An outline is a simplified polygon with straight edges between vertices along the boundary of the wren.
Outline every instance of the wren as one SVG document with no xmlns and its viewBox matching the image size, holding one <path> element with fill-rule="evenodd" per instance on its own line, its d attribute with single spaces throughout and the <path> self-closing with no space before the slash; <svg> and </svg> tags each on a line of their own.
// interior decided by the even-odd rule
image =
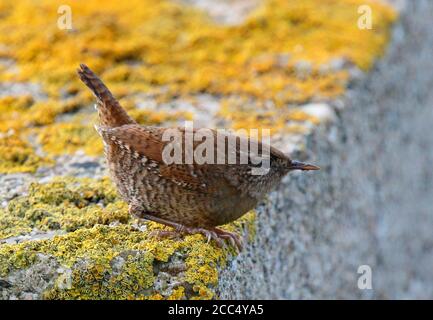
<svg viewBox="0 0 433 320">
<path fill-rule="evenodd" d="M 256 206 L 270 191 L 276 187 L 287 173 L 294 170 L 318 170 L 320 167 L 291 160 L 287 155 L 275 148 L 247 138 L 226 133 L 222 138 L 226 140 L 234 138 L 235 144 L 234 153 L 238 161 L 241 157 L 241 146 L 245 139 L 258 144 L 258 150 L 268 149 L 269 170 L 264 174 L 252 174 L 252 170 L 258 166 L 255 158 L 263 155 L 247 150 L 247 161 L 241 161 L 217 163 L 199 163 L 195 160 L 191 163 L 166 163 L 163 158 L 163 153 L 169 142 L 164 139 L 164 134 L 169 128 L 150 126 L 142 126 L 129 116 L 105 85 L 86 65 L 82 64 L 77 71 L 80 78 L 94 94 L 97 100 L 96 106 L 99 117 L 99 125 L 95 126 L 104 143 L 104 150 L 108 165 L 110 175 L 121 197 L 128 203 L 130 214 L 138 218 L 150 220 L 172 227 L 177 234 L 187 234 L 202 233 L 209 239 L 214 239 L 220 246 L 226 239 L 241 250 L 243 240 L 236 234 L 216 227 L 237 219 Z M 227 146 L 215 146 L 215 151 L 226 153 L 225 161 L 230 153 Z M 208 129 L 216 142 L 220 133 L 216 130 Z M 186 135 L 186 129 L 179 128 L 180 135 Z M 195 140 L 194 148 L 200 143 Z"/>
</svg>

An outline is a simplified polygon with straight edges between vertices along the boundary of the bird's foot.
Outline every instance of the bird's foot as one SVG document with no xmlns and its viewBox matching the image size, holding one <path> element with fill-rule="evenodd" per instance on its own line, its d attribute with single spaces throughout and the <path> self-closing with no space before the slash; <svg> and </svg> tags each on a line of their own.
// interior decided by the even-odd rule
<svg viewBox="0 0 433 320">
<path fill-rule="evenodd" d="M 217 228 L 213 228 L 209 229 L 197 227 L 190 227 L 177 223 L 156 217 L 152 215 L 142 213 L 138 218 L 154 221 L 171 227 L 175 230 L 155 230 L 151 232 L 151 236 L 155 236 L 163 238 L 177 238 L 183 234 L 195 234 L 199 233 L 204 235 L 207 239 L 208 243 L 211 239 L 215 240 L 216 244 L 221 248 L 224 244 L 224 240 L 227 240 L 235 247 L 241 252 L 243 244 L 240 236 L 234 233 Z"/>
<path fill-rule="evenodd" d="M 181 225 L 171 225 L 175 230 L 154 230 L 150 232 L 150 236 L 162 238 L 179 238 L 183 235 L 203 234 L 207 238 L 207 242 L 210 242 L 211 239 L 215 240 L 215 241 L 219 247 L 222 247 L 224 243 L 223 242 L 222 237 L 219 237 L 216 232 L 202 228 L 198 228 L 188 227 Z"/>
<path fill-rule="evenodd" d="M 223 240 L 219 237 L 218 236 L 214 231 L 202 228 L 198 228 L 186 227 L 182 232 L 188 234 L 198 234 L 196 233 L 203 234 L 207 239 L 208 244 L 212 238 L 215 241 L 218 246 L 218 247 L 222 247 L 224 244 Z"/>
<path fill-rule="evenodd" d="M 202 234 L 207 238 L 207 242 L 210 242 L 210 240 L 214 240 L 219 247 L 224 247 L 224 241 L 227 240 L 236 248 L 241 252 L 243 245 L 242 239 L 235 233 L 230 232 L 215 228 L 209 230 L 202 228 L 196 228 L 181 226 L 181 228 L 174 227 L 174 230 L 153 230 L 150 234 L 150 236 L 156 236 L 154 237 L 177 239 L 181 236 L 187 234 L 187 235 L 198 234 L 196 233 Z"/>
<path fill-rule="evenodd" d="M 198 228 L 188 227 L 182 226 L 182 228 L 177 230 L 179 232 L 189 234 L 194 234 L 198 233 L 202 234 L 206 237 L 208 242 L 212 239 L 216 242 L 219 247 L 222 247 L 224 244 L 224 240 L 228 240 L 234 247 L 241 251 L 243 246 L 242 241 L 239 235 L 235 233 L 230 232 L 217 228 L 208 229 L 202 228 Z"/>
<path fill-rule="evenodd" d="M 217 235 L 219 237 L 222 239 L 226 239 L 230 241 L 230 243 L 240 251 L 242 250 L 243 246 L 243 242 L 241 237 L 236 233 L 223 230 L 218 228 L 214 228 L 213 230 Z"/>
</svg>

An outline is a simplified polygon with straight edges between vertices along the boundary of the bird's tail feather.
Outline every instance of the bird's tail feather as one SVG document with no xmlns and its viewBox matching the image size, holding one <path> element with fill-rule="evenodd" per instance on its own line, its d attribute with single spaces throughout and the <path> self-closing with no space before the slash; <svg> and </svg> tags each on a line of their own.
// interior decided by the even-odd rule
<svg viewBox="0 0 433 320">
<path fill-rule="evenodd" d="M 123 125 L 128 124 L 132 124 L 137 123 L 130 118 L 126 112 L 119 103 L 113 96 L 109 89 L 105 85 L 99 77 L 84 64 L 80 64 L 80 67 L 77 72 L 81 80 L 93 93 L 95 95 L 102 110 L 99 112 L 102 124 L 110 127 L 114 127 Z"/>
<path fill-rule="evenodd" d="M 102 103 L 106 104 L 118 102 L 114 98 L 109 90 L 96 74 L 91 71 L 85 64 L 80 64 L 80 69 L 76 70 L 81 80 L 94 94 L 98 100 Z"/>
</svg>

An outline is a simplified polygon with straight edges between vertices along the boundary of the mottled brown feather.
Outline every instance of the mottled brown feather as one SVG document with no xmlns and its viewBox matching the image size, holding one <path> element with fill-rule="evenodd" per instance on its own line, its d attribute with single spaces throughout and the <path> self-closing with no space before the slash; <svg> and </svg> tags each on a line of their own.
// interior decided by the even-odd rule
<svg viewBox="0 0 433 320">
<path fill-rule="evenodd" d="M 104 141 L 106 155 L 110 174 L 120 194 L 136 215 L 148 218 L 153 217 L 166 222 L 191 227 L 210 228 L 233 221 L 255 207 L 260 200 L 280 182 L 282 177 L 293 168 L 303 170 L 312 170 L 317 167 L 297 163 L 292 167 L 293 162 L 283 153 L 277 149 L 269 146 L 270 171 L 260 176 L 251 174 L 252 170 L 257 167 L 254 160 L 263 158 L 262 150 L 265 145 L 258 141 L 258 153 L 247 150 L 242 151 L 242 143 L 250 143 L 251 139 L 209 129 L 216 142 L 220 136 L 226 143 L 222 146 L 214 143 L 215 160 L 218 152 L 223 152 L 223 164 L 200 164 L 195 161 L 190 164 L 168 164 L 163 161 L 163 150 L 170 141 L 163 141 L 164 132 L 170 128 L 163 128 L 139 125 L 131 119 L 102 82 L 92 71 L 82 64 L 79 73 L 80 78 L 93 92 L 98 100 L 98 110 L 101 125 L 97 129 Z M 231 138 L 236 142 L 236 147 L 232 154 L 236 155 L 236 163 L 228 164 L 228 142 Z M 186 128 L 178 128 L 183 139 L 187 133 Z M 242 154 L 247 156 L 247 163 L 239 163 Z M 194 151 L 202 141 L 193 141 Z M 183 155 L 185 157 L 185 145 L 182 141 Z M 194 129 L 193 134 L 197 133 L 199 129 Z"/>
<path fill-rule="evenodd" d="M 111 127 L 115 127 L 127 124 L 135 124 L 136 122 L 131 118 L 129 116 L 102 81 L 84 64 L 80 64 L 80 68 L 77 72 L 80 78 L 88 87 L 92 91 L 96 98 L 99 106 L 98 110 L 101 125 Z"/>
<path fill-rule="evenodd" d="M 151 159 L 160 163 L 162 163 L 162 152 L 166 143 L 161 140 L 164 128 L 150 127 L 145 127 L 138 125 L 125 125 L 120 127 L 110 128 L 104 128 L 104 134 L 110 139 L 115 139 L 130 147 L 134 151 Z"/>
</svg>

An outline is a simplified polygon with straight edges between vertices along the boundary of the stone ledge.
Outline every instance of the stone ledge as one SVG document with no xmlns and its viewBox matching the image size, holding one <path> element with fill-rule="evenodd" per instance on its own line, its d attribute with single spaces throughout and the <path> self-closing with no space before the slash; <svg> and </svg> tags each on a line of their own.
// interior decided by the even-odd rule
<svg viewBox="0 0 433 320">
<path fill-rule="evenodd" d="M 254 243 L 221 273 L 218 292 L 222 299 L 299 299 L 322 298 L 326 299 L 375 298 L 386 299 L 433 298 L 433 284 L 430 267 L 433 262 L 431 231 L 433 224 L 431 204 L 433 185 L 431 172 L 433 137 L 430 132 L 433 119 L 432 70 L 433 43 L 432 24 L 433 3 L 426 1 L 409 1 L 401 4 L 402 16 L 395 28 L 392 42 L 387 54 L 366 77 L 352 85 L 343 98 L 330 105 L 337 116 L 337 120 L 328 126 L 323 125 L 308 136 L 305 143 L 308 159 L 323 166 L 320 177 L 309 177 L 305 175 L 289 175 L 282 186 L 269 197 L 269 202 L 257 209 L 258 225 Z M 373 290 L 358 290 L 358 267 L 362 265 L 370 265 L 373 277 Z"/>
<path fill-rule="evenodd" d="M 279 126 L 288 124 L 292 130 L 274 135 L 275 143 L 298 159 L 310 159 L 324 168 L 319 176 L 291 174 L 278 189 L 258 209 L 227 228 L 235 228 L 252 241 L 237 258 L 232 248 L 219 249 L 198 235 L 179 240 L 156 241 L 148 238 L 150 230 L 162 227 L 154 224 L 138 224 L 127 216 L 126 209 L 103 179 L 82 184 L 65 177 L 53 182 L 53 176 L 65 170 L 75 177 L 103 175 L 104 164 L 98 157 L 58 154 L 64 140 L 52 140 L 53 133 L 60 129 L 66 132 L 61 139 L 75 135 L 80 138 L 78 145 L 94 135 L 78 124 L 66 125 L 57 122 L 70 119 L 69 111 L 82 108 L 83 99 L 59 108 L 52 104 L 34 107 L 42 112 L 56 108 L 56 121 L 45 119 L 47 128 L 42 127 L 39 141 L 48 153 L 56 154 L 54 168 L 40 166 L 34 174 L 15 175 L 10 173 L 1 177 L 2 181 L 23 179 L 22 196 L 17 197 L 17 189 L 7 189 L 2 199 L 10 210 L 2 214 L 4 230 L 11 230 L 19 234 L 4 236 L 0 248 L 0 286 L 2 299 L 75 298 L 87 299 L 116 298 L 123 299 L 240 298 L 381 297 L 414 296 L 423 292 L 419 287 L 430 291 L 430 283 L 424 280 L 425 272 L 409 262 L 410 258 L 429 258 L 422 250 L 409 248 L 404 260 L 395 257 L 396 247 L 386 245 L 397 234 L 410 240 L 410 228 L 391 227 L 382 220 L 381 212 L 387 219 L 408 218 L 402 210 L 393 212 L 385 200 L 403 192 L 394 186 L 396 181 L 404 186 L 417 180 L 431 159 L 431 154 L 424 153 L 419 159 L 418 171 L 401 173 L 398 167 L 384 167 L 388 163 L 398 164 L 405 146 L 400 146 L 398 136 L 410 140 L 421 137 L 425 140 L 408 144 L 418 154 L 422 145 L 431 145 L 425 125 L 431 117 L 423 107 L 429 102 L 427 68 L 409 62 L 418 49 L 428 56 L 431 40 L 427 34 L 423 34 L 424 43 L 419 43 L 410 36 L 415 28 L 426 31 L 429 26 L 417 23 L 416 17 L 426 16 L 432 6 L 421 2 L 404 7 L 402 20 L 397 27 L 389 55 L 371 72 L 364 74 L 352 62 L 337 58 L 317 69 L 304 59 L 290 66 L 299 78 L 295 82 L 311 82 L 311 71 L 330 73 L 333 84 L 340 86 L 343 78 L 333 76 L 334 72 L 347 71 L 351 75 L 350 87 L 344 96 L 291 102 L 282 114 L 268 116 L 265 112 L 259 115 L 266 121 L 278 121 Z M 202 104 L 220 105 L 221 113 L 213 114 L 234 126 L 257 124 L 241 106 L 246 100 L 230 97 L 224 104 L 214 95 L 199 95 Z M 356 288 L 357 266 L 368 263 L 378 274 L 378 289 L 373 292 L 362 292 Z M 252 62 L 252 67 L 263 74 L 286 63 L 289 56 L 262 56 Z M 170 110 L 197 108 L 186 100 L 175 100 L 156 104 L 153 99 L 143 101 Z M 364 67 L 374 61 L 386 42 L 383 33 L 373 54 L 361 58 L 356 51 L 351 53 Z M 387 275 L 400 261 L 407 268 L 398 270 L 404 273 L 413 272 L 417 278 L 413 289 L 407 279 Z M 400 119 L 395 114 L 406 114 L 413 97 L 418 95 L 425 102 Z M 164 122 L 183 115 L 176 112 L 151 119 Z M 115 80 L 122 79 L 123 69 L 106 71 Z M 391 88 L 395 94 L 407 90 L 412 93 L 406 97 L 387 95 Z M 146 120 L 153 112 L 139 110 L 138 117 Z M 391 132 L 397 134 L 387 144 L 384 140 Z M 35 144 L 36 153 L 42 157 L 47 155 Z M 34 103 L 22 100 L 13 102 L 21 106 Z M 84 151 L 94 150 L 92 144 L 83 146 Z M 27 187 L 30 181 L 38 182 L 32 190 Z M 428 240 L 421 238 L 415 245 L 423 245 Z M 413 228 L 424 235 L 419 224 Z M 249 101 L 253 108 L 261 101 Z M 392 20 L 390 13 L 384 13 L 386 19 Z M 63 192 L 49 192 L 56 187 Z M 416 197 L 410 203 L 421 203 Z M 404 84 L 405 77 L 413 82 Z M 389 255 L 381 262 L 383 253 Z M 225 88 L 215 87 L 216 92 Z"/>
</svg>

